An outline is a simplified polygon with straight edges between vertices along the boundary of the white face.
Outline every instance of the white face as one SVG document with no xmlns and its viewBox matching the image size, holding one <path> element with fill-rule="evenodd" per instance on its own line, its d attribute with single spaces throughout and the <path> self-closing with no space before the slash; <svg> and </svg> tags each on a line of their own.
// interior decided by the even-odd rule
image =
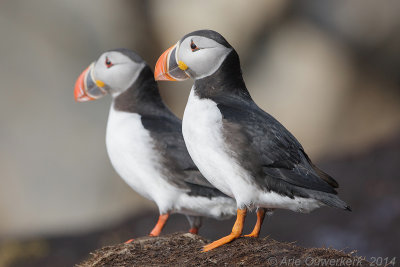
<svg viewBox="0 0 400 267">
<path fill-rule="evenodd" d="M 185 63 L 188 68 L 187 72 L 191 78 L 196 79 L 200 79 L 208 76 L 213 74 L 219 68 L 226 57 L 232 50 L 213 40 L 202 36 L 187 36 L 179 45 L 178 51 L 176 55 L 176 60 L 177 62 L 181 61 Z M 195 50 L 191 48 L 196 47 Z"/>
<path fill-rule="evenodd" d="M 127 89 L 135 82 L 146 63 L 139 63 L 135 62 L 125 55 L 119 52 L 115 51 L 110 51 L 102 54 L 96 62 L 94 66 L 93 73 L 94 78 L 104 83 L 106 87 L 110 90 L 110 94 L 115 97 Z"/>
</svg>

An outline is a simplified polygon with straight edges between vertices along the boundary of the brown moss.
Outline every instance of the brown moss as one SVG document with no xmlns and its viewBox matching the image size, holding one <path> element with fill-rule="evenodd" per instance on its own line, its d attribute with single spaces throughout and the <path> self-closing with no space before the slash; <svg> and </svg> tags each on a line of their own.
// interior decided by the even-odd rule
<svg viewBox="0 0 400 267">
<path fill-rule="evenodd" d="M 206 253 L 201 252 L 201 248 L 210 241 L 199 236 L 186 233 L 177 233 L 159 237 L 144 237 L 136 239 L 130 244 L 121 244 L 114 246 L 105 247 L 92 253 L 89 259 L 78 265 L 82 267 L 109 266 L 213 266 L 229 265 L 264 266 L 314 266 L 318 265 L 323 266 L 369 266 L 368 262 L 358 257 L 353 256 L 337 250 L 325 248 L 306 248 L 294 245 L 293 243 L 282 243 L 269 238 L 258 239 L 252 238 L 241 238 L 221 247 Z"/>
</svg>

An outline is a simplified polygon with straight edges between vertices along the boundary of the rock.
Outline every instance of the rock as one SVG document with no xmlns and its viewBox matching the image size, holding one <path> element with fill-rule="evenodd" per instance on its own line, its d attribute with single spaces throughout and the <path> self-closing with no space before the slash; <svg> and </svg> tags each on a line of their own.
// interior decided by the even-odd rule
<svg viewBox="0 0 400 267">
<path fill-rule="evenodd" d="M 210 241 L 200 236 L 187 233 L 176 233 L 159 237 L 143 237 L 136 239 L 130 244 L 120 244 L 113 246 L 108 246 L 100 249 L 92 253 L 89 259 L 77 265 L 81 267 L 110 266 L 122 266 L 163 265 L 167 266 L 171 265 L 176 266 L 219 266 L 223 265 L 270 266 L 314 266 L 318 265 L 329 266 L 370 266 L 369 262 L 365 261 L 362 257 L 354 256 L 353 253 L 348 254 L 342 251 L 326 248 L 306 248 L 294 245 L 293 243 L 285 243 L 277 241 L 267 237 L 258 239 L 252 238 L 241 238 L 221 247 L 209 252 L 202 252 L 201 248 Z"/>
</svg>

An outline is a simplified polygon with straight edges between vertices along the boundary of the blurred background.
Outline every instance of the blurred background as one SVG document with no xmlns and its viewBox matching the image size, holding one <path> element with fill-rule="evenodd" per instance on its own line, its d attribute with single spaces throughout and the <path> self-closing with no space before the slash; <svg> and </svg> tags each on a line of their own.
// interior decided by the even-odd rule
<svg viewBox="0 0 400 267">
<path fill-rule="evenodd" d="M 0 112 L 0 266 L 70 266 L 87 257 L 89 252 L 102 246 L 116 244 L 148 233 L 155 223 L 158 215 L 155 205 L 133 192 L 115 173 L 107 157 L 105 146 L 105 132 L 110 101 L 109 97 L 89 103 L 75 103 L 73 97 L 73 86 L 80 72 L 107 49 L 124 47 L 135 50 L 153 67 L 160 54 L 187 33 L 199 29 L 213 29 L 224 35 L 240 55 L 244 78 L 255 101 L 284 124 L 301 142 L 312 159 L 340 183 L 339 195 L 353 207 L 353 213 L 326 208 L 305 215 L 280 210 L 264 224 L 262 233 L 280 241 L 296 242 L 303 246 L 322 246 L 353 251 L 362 256 L 387 257 L 399 256 L 400 212 L 400 1 L 305 1 L 265 0 L 183 1 L 143 0 L 139 1 L 67 0 L 1 0 L 0 5 L 0 79 L 1 83 Z M 164 102 L 181 118 L 192 81 L 181 83 L 159 83 Z M 211 240 L 230 233 L 232 221 L 217 221 L 208 219 L 199 233 Z M 180 215 L 174 215 L 163 233 L 188 230 L 186 219 Z M 246 231 L 250 231 L 255 221 L 254 215 L 247 220 Z"/>
</svg>

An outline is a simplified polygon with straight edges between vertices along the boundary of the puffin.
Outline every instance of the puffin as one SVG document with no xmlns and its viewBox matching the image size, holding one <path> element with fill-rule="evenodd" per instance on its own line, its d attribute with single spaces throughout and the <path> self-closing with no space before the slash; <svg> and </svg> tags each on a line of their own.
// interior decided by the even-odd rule
<svg viewBox="0 0 400 267">
<path fill-rule="evenodd" d="M 174 45 L 165 51 L 159 58 L 155 67 L 155 80 L 180 81 L 190 78 L 194 80 L 184 113 L 182 129 L 185 143 L 190 155 L 198 168 L 207 180 L 225 194 L 235 199 L 237 207 L 237 216 L 231 234 L 203 247 L 203 251 L 208 251 L 230 242 L 242 235 L 244 221 L 248 210 L 257 209 L 257 222 L 249 237 L 258 237 L 265 214 L 276 209 L 286 209 L 297 212 L 306 213 L 323 206 L 328 206 L 346 210 L 350 210 L 349 206 L 337 196 L 338 183 L 329 175 L 316 166 L 311 160 L 298 140 L 279 122 L 272 116 L 263 110 L 254 102 L 243 80 L 239 57 L 236 51 L 220 33 L 210 30 L 199 30 L 185 35 Z"/>
<path fill-rule="evenodd" d="M 121 178 L 134 190 L 142 196 L 156 203 L 160 213 L 158 221 L 149 236 L 159 236 L 170 215 L 175 212 L 186 215 L 190 225 L 190 233 L 197 234 L 202 222 L 203 216 L 219 219 L 226 219 L 235 215 L 236 205 L 234 200 L 211 185 L 201 174 L 189 155 L 182 136 L 181 121 L 167 107 L 162 100 L 151 68 L 139 55 L 129 49 L 115 49 L 103 53 L 100 57 L 81 73 L 75 84 L 74 95 L 76 101 L 81 102 L 96 100 L 108 94 L 112 96 L 112 101 L 107 124 L 106 137 L 106 144 L 108 155 L 112 165 Z M 130 243 L 132 239 L 125 242 Z"/>
</svg>

